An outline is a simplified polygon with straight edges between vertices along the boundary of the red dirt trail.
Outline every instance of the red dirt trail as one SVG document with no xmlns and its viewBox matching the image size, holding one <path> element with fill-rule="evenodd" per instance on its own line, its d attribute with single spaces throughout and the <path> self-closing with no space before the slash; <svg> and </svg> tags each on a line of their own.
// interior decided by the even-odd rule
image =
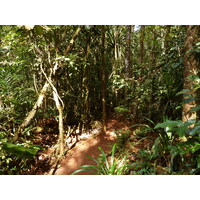
<svg viewBox="0 0 200 200">
<path fill-rule="evenodd" d="M 66 158 L 65 158 L 61 161 L 60 166 L 55 173 L 55 175 L 69 175 L 80 168 L 80 166 L 88 164 L 96 165 L 94 161 L 86 157 L 86 156 L 90 156 L 96 158 L 99 156 L 100 152 L 98 148 L 98 147 L 102 147 L 103 151 L 107 153 L 111 151 L 112 146 L 110 145 L 114 144 L 114 142 L 115 138 L 112 136 L 115 129 L 127 129 L 127 127 L 124 122 L 119 122 L 119 121 L 115 119 L 111 119 L 107 121 L 107 131 L 105 135 L 101 135 L 96 137 L 88 138 L 87 140 L 81 141 L 72 149 L 67 153 Z M 92 173 L 85 171 L 86 172 L 81 172 L 76 175 L 92 175 Z"/>
</svg>

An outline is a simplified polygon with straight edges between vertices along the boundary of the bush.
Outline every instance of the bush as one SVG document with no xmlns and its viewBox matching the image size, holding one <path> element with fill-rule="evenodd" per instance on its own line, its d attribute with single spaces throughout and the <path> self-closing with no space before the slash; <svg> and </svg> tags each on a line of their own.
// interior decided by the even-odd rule
<svg viewBox="0 0 200 200">
<path fill-rule="evenodd" d="M 116 142 L 116 151 L 123 151 L 126 146 L 127 143 L 131 135 L 131 134 L 130 130 L 125 130 L 127 131 L 121 130 L 117 130 L 119 131 L 115 131 L 116 137 L 117 135 Z"/>
<path fill-rule="evenodd" d="M 200 141 L 199 137 L 200 133 L 200 121 L 196 122 L 193 120 L 189 120 L 185 122 L 179 121 L 181 120 L 173 121 L 167 120 L 166 122 L 160 123 L 155 126 L 155 129 L 161 128 L 165 129 L 160 132 L 160 136 L 156 140 L 152 149 L 154 152 L 154 156 L 165 156 L 167 153 L 170 154 L 170 161 L 169 159 L 171 171 L 178 171 L 182 170 L 190 174 L 199 174 L 200 172 Z M 179 140 L 183 137 L 188 138 L 186 139 L 188 140 L 184 141 Z M 194 128 L 189 127 L 194 124 Z"/>
<path fill-rule="evenodd" d="M 31 145 L 26 143 L 22 144 L 14 144 L 7 142 L 1 142 L 0 145 L 0 164 L 1 168 L 0 170 L 0 174 L 7 174 L 11 175 L 22 174 L 27 174 L 28 170 L 29 171 L 31 164 L 32 163 L 34 162 L 34 157 L 41 148 L 40 146 L 36 145 Z"/>
</svg>

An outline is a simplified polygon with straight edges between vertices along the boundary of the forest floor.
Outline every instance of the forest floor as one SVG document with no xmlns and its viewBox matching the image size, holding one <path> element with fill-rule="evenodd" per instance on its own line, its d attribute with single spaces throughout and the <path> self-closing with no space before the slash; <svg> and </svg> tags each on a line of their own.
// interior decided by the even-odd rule
<svg viewBox="0 0 200 200">
<path fill-rule="evenodd" d="M 82 139 L 76 143 L 75 147 L 69 150 L 65 156 L 58 164 L 55 170 L 49 165 L 49 163 L 42 160 L 36 165 L 37 170 L 34 170 L 33 174 L 44 175 L 52 174 L 59 175 L 69 175 L 76 171 L 76 170 L 80 169 L 80 166 L 85 165 L 93 165 L 97 164 L 91 159 L 87 157 L 89 156 L 94 158 L 98 158 L 100 153 L 101 153 L 98 147 L 101 147 L 106 154 L 110 153 L 112 148 L 113 144 L 117 142 L 117 138 L 115 132 L 121 131 L 125 133 L 127 130 L 131 132 L 131 137 L 128 144 L 126 144 L 126 149 L 128 149 L 130 155 L 129 160 L 133 162 L 139 159 L 137 157 L 137 152 L 142 149 L 147 149 L 147 147 L 152 146 L 154 140 L 151 132 L 150 136 L 146 137 L 142 139 L 135 136 L 135 131 L 130 129 L 131 123 L 119 118 L 114 117 L 106 121 L 107 129 L 106 134 L 100 134 L 96 136 L 92 136 L 86 139 Z M 47 148 L 47 150 L 43 152 L 42 151 L 43 155 L 51 155 L 53 148 Z M 87 171 L 77 173 L 77 175 L 91 175 L 93 174 Z M 58 138 L 50 136 L 52 141 L 47 140 L 46 144 L 49 142 L 54 143 Z M 47 139 L 45 135 L 43 139 L 45 141 Z"/>
<path fill-rule="evenodd" d="M 85 140 L 80 141 L 76 146 L 69 151 L 68 152 L 66 158 L 61 161 L 60 166 L 55 173 L 55 175 L 69 175 L 80 168 L 80 166 L 85 165 L 95 165 L 95 162 L 91 159 L 86 156 L 89 156 L 95 158 L 99 156 L 100 152 L 98 148 L 99 147 L 101 147 L 105 153 L 109 153 L 110 152 L 115 140 L 114 131 L 117 129 L 121 129 L 125 130 L 128 129 L 127 125 L 123 122 L 121 122 L 116 119 L 111 119 L 107 121 L 107 130 L 105 135 L 100 134 L 99 136 L 89 138 Z M 92 173 L 85 171 L 77 173 L 77 175 L 92 175 Z"/>
</svg>

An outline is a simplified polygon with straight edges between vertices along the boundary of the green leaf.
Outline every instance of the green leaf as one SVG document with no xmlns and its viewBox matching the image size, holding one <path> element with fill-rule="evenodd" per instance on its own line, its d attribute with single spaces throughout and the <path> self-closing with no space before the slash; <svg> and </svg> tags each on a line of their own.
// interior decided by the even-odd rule
<svg viewBox="0 0 200 200">
<path fill-rule="evenodd" d="M 196 126 L 190 131 L 189 135 L 192 136 L 196 135 L 195 134 L 200 132 L 200 126 Z"/>
<path fill-rule="evenodd" d="M 191 147 L 191 152 L 194 153 L 200 149 L 200 144 L 199 143 L 195 144 L 195 145 L 192 149 Z"/>
<path fill-rule="evenodd" d="M 185 136 L 186 130 L 187 130 L 187 126 L 181 126 L 183 127 L 179 127 L 176 129 L 176 133 L 177 133 L 179 137 L 181 137 Z"/>
<path fill-rule="evenodd" d="M 151 123 L 151 124 L 155 125 L 155 123 L 150 119 L 146 117 L 143 118 L 145 119 Z"/>
<path fill-rule="evenodd" d="M 18 145 L 6 142 L 4 142 L 2 143 L 3 149 L 12 154 L 21 158 L 33 159 L 32 158 L 34 157 L 32 156 L 35 156 L 38 150 L 39 149 L 27 148 L 21 145 Z"/>
<path fill-rule="evenodd" d="M 200 168 L 200 155 L 198 155 L 197 160 L 197 167 Z"/>
<path fill-rule="evenodd" d="M 175 121 L 167 120 L 166 122 L 160 123 L 155 126 L 155 129 L 160 128 L 165 128 L 170 127 L 168 128 L 178 126 L 182 124 L 182 121 L 178 120 L 179 121 Z"/>
<path fill-rule="evenodd" d="M 135 124 L 131 126 L 130 127 L 130 128 L 137 127 L 145 127 L 150 128 L 148 125 L 144 124 Z"/>
<path fill-rule="evenodd" d="M 189 79 L 193 81 L 197 81 L 200 82 L 200 79 L 198 75 L 192 75 L 188 77 Z"/>
<path fill-rule="evenodd" d="M 199 105 L 195 107 L 190 110 L 190 112 L 195 112 L 199 110 L 200 110 L 200 105 Z"/>
<path fill-rule="evenodd" d="M 36 33 L 39 35 L 43 35 L 44 31 L 43 27 L 40 25 L 36 25 L 35 28 Z"/>
<path fill-rule="evenodd" d="M 180 66 L 182 63 L 177 63 L 171 67 L 173 68 L 174 69 Z"/>
<path fill-rule="evenodd" d="M 74 171 L 76 172 L 71 173 L 71 175 L 74 175 L 80 172 L 87 171 L 91 172 L 92 173 L 97 175 L 97 172 L 93 171 L 88 169 L 88 170 L 83 169 L 79 169 L 79 170 Z"/>
<path fill-rule="evenodd" d="M 187 127 L 191 125 L 196 123 L 196 120 L 192 119 L 191 119 L 187 121 L 186 121 L 183 123 L 181 124 L 186 127 Z"/>
<path fill-rule="evenodd" d="M 111 166 L 114 162 L 114 157 L 116 146 L 116 144 L 114 144 L 112 149 L 111 160 Z"/>
<path fill-rule="evenodd" d="M 102 154 L 102 158 L 106 165 L 107 169 L 109 169 L 109 166 L 108 161 L 105 154 L 103 150 L 99 147 L 99 151 L 100 150 Z"/>
<path fill-rule="evenodd" d="M 197 99 L 194 97 L 191 98 L 185 99 L 183 101 L 184 105 L 185 104 L 195 100 Z"/>
<path fill-rule="evenodd" d="M 186 89 L 184 89 L 182 90 L 176 94 L 176 96 L 182 94 L 188 93 L 190 91 Z"/>
</svg>

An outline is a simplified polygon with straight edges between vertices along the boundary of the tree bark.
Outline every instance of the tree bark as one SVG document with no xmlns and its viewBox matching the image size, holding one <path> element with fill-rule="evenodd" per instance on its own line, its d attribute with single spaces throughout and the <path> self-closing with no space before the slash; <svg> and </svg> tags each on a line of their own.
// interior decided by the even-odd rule
<svg viewBox="0 0 200 200">
<path fill-rule="evenodd" d="M 153 106 L 154 102 L 154 98 L 155 90 L 156 89 L 154 85 L 155 85 L 154 74 L 155 74 L 153 71 L 151 78 L 151 92 L 150 96 L 149 109 L 149 119 L 152 119 L 152 111 L 154 110 Z M 153 32 L 152 38 L 153 42 L 153 45 L 151 54 L 152 62 L 151 60 L 152 66 L 153 67 L 157 66 L 156 65 L 156 58 L 157 54 L 156 49 L 156 27 L 154 27 L 152 32 Z"/>
<path fill-rule="evenodd" d="M 83 65 L 82 76 L 81 84 L 82 98 L 83 106 L 82 104 L 81 114 L 82 114 L 84 118 L 81 121 L 80 127 L 80 131 L 82 131 L 82 125 L 85 124 L 88 126 L 90 120 L 89 99 L 89 68 L 88 59 L 90 52 L 90 45 L 91 39 L 89 33 L 87 33 L 86 43 L 85 54 L 85 65 Z"/>
<path fill-rule="evenodd" d="M 169 51 L 170 36 L 171 29 L 171 25 L 167 25 L 166 28 L 165 38 L 164 43 L 164 52 L 166 55 Z"/>
<path fill-rule="evenodd" d="M 77 27 L 79 28 L 77 29 L 69 43 L 69 44 L 66 49 L 64 53 L 65 56 L 68 54 L 71 49 L 72 45 L 73 47 L 74 42 L 78 35 L 81 29 L 81 27 Z"/>
<path fill-rule="evenodd" d="M 145 30 L 145 25 L 141 25 L 140 36 L 140 64 L 142 65 L 144 62 L 144 44 Z"/>
<path fill-rule="evenodd" d="M 132 74 L 131 71 L 131 63 L 132 65 L 131 60 L 131 38 L 132 32 L 131 34 L 132 27 L 129 25 L 127 25 L 126 28 L 126 40 L 125 57 L 125 70 L 124 68 L 125 74 L 125 78 L 127 82 L 130 77 L 131 79 Z M 129 105 L 130 101 L 130 99 L 127 99 L 128 89 L 129 88 L 125 87 L 124 94 L 124 98 L 125 100 L 127 105 Z M 131 81 L 132 87 L 133 85 L 133 81 Z"/>
<path fill-rule="evenodd" d="M 63 111 L 62 111 L 63 109 L 59 101 L 59 99 L 56 92 L 54 91 L 53 90 L 53 95 L 56 106 L 59 113 L 59 132 L 58 147 L 58 155 L 61 156 L 64 154 L 64 134 L 63 119 Z"/>
<path fill-rule="evenodd" d="M 194 55 L 189 52 L 193 48 L 197 41 L 199 32 L 199 26 L 188 25 L 187 28 L 186 37 L 184 47 L 185 47 L 184 64 L 184 70 L 183 75 L 184 81 L 183 88 L 189 91 L 185 94 L 187 95 L 184 95 L 183 100 L 185 100 L 192 97 L 196 97 L 195 90 L 194 92 L 193 86 L 195 82 L 189 79 L 189 76 L 193 75 L 197 75 L 199 67 L 198 65 L 198 61 L 196 59 Z M 184 122 L 188 120 L 196 120 L 196 112 L 190 112 L 190 110 L 196 106 L 196 102 L 197 101 L 193 100 L 183 105 L 182 114 L 182 121 Z M 190 97 L 187 96 L 190 95 Z"/>
<path fill-rule="evenodd" d="M 103 25 L 101 28 L 102 37 L 101 50 L 101 89 L 102 105 L 102 124 L 103 128 L 102 131 L 104 135 L 106 132 L 106 78 L 105 61 L 105 57 L 104 53 L 105 49 L 105 28 Z"/>
<path fill-rule="evenodd" d="M 45 82 L 45 83 L 40 93 L 37 101 L 32 109 L 24 120 L 23 122 L 15 134 L 15 136 L 13 138 L 14 143 L 18 138 L 21 133 L 25 127 L 27 127 L 30 122 L 34 117 L 36 113 L 36 112 L 38 109 L 42 104 L 44 98 L 49 87 L 50 86 L 48 82 Z"/>
<path fill-rule="evenodd" d="M 125 74 L 126 78 L 130 78 L 131 76 L 131 27 L 132 26 L 128 25 L 126 27 L 126 44 L 125 59 Z"/>
<path fill-rule="evenodd" d="M 1 95 L 0 98 L 0 110 L 1 112 L 4 108 L 4 106 L 3 101 Z"/>
</svg>

